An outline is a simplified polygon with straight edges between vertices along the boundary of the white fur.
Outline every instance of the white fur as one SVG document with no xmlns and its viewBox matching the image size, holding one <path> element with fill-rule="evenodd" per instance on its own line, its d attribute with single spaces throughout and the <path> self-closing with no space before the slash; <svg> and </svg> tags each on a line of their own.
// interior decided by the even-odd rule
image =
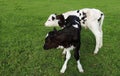
<svg viewBox="0 0 120 76">
<path fill-rule="evenodd" d="M 70 50 L 67 50 L 66 53 L 66 59 L 63 65 L 61 71 L 60 69 L 60 73 L 64 73 L 67 67 L 67 64 L 71 56 Z"/>
<path fill-rule="evenodd" d="M 84 72 L 84 71 L 81 64 L 80 63 L 79 59 L 77 62 L 77 65 L 79 72 Z"/>
<path fill-rule="evenodd" d="M 77 24 L 76 25 L 72 25 L 73 27 L 78 28 L 79 28 Z"/>
<path fill-rule="evenodd" d="M 89 28 L 92 32 L 94 35 L 96 40 L 96 44 L 94 52 L 94 54 L 97 54 L 99 50 L 103 45 L 103 35 L 102 26 L 104 18 L 104 15 L 103 15 L 99 24 L 98 19 L 100 18 L 101 14 L 102 14 L 104 13 L 97 9 L 83 8 L 85 9 L 80 9 L 78 14 L 77 11 L 78 10 L 70 11 L 63 13 L 65 19 L 70 15 L 75 15 L 79 17 L 81 19 L 83 17 L 82 12 L 86 13 L 87 17 L 87 18 L 84 19 L 86 20 L 85 24 L 83 24 L 83 20 L 80 21 L 81 25 L 82 26 L 86 28 Z M 55 18 L 55 14 L 51 14 L 48 19 L 45 23 L 45 26 L 60 26 L 58 24 L 58 20 L 51 20 L 51 17 L 54 16 Z M 81 16 L 78 15 L 81 13 Z"/>
</svg>

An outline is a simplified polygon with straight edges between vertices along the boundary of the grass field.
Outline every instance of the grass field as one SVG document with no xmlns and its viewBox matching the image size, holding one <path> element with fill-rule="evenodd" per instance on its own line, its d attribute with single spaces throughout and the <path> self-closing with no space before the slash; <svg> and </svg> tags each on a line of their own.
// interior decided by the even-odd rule
<svg viewBox="0 0 120 76">
<path fill-rule="evenodd" d="M 0 76 L 120 76 L 120 0 L 0 0 Z M 99 55 L 93 55 L 94 48 L 95 44 L 95 40 L 94 36 L 91 32 L 91 31 L 83 29 L 82 30 L 81 36 L 82 36 L 81 42 L 82 42 L 80 53 L 80 57 L 81 63 L 82 64 L 85 71 L 84 73 L 79 73 L 77 68 L 76 66 L 76 62 L 72 54 L 72 57 L 68 64 L 68 67 L 65 73 L 66 74 L 61 75 L 59 71 L 63 65 L 64 59 L 62 55 L 62 51 L 58 49 L 54 49 L 50 50 L 47 51 L 43 50 L 43 47 L 45 36 L 49 31 L 53 29 L 52 27 L 45 27 L 44 24 L 48 17 L 51 13 L 62 13 L 71 10 L 86 8 L 86 7 L 99 9 L 104 12 L 105 16 L 104 25 L 103 23 L 104 38 L 103 36 L 104 41 L 104 45 L 100 50 L 98 54 Z"/>
</svg>

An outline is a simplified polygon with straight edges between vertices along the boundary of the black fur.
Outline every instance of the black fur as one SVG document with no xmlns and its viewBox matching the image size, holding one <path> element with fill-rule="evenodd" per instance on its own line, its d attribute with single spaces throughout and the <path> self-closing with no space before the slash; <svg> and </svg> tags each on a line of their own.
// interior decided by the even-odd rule
<svg viewBox="0 0 120 76">
<path fill-rule="evenodd" d="M 56 19 L 59 20 L 58 23 L 60 27 L 64 27 L 65 23 L 65 19 L 63 15 L 61 13 L 60 15 L 56 15 Z"/>
</svg>

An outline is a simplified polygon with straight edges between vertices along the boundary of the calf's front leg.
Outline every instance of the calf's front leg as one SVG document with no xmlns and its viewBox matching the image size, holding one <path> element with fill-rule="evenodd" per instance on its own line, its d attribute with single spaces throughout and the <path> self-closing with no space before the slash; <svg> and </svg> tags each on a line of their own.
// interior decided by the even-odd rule
<svg viewBox="0 0 120 76">
<path fill-rule="evenodd" d="M 67 67 L 67 64 L 71 56 L 70 50 L 66 49 L 63 50 L 66 51 L 66 60 L 65 60 L 63 65 L 60 71 L 60 73 L 64 73 Z"/>
</svg>

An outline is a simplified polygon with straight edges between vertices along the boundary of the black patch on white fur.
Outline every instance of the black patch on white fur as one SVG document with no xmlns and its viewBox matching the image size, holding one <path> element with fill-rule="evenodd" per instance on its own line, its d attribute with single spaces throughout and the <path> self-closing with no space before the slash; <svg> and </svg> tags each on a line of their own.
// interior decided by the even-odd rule
<svg viewBox="0 0 120 76">
<path fill-rule="evenodd" d="M 83 16 L 81 19 L 83 20 L 87 17 L 86 13 L 82 12 Z"/>
<path fill-rule="evenodd" d="M 81 23 L 86 24 L 84 23 L 88 20 L 86 20 L 87 16 L 86 13 L 82 12 L 83 16 L 81 19 L 83 22 Z"/>
<path fill-rule="evenodd" d="M 102 13 L 100 17 L 98 20 L 98 22 L 100 22 L 103 15 Z"/>
<path fill-rule="evenodd" d="M 77 13 L 79 13 L 79 10 L 77 10 Z"/>
<path fill-rule="evenodd" d="M 81 16 L 81 13 L 78 15 Z"/>
<path fill-rule="evenodd" d="M 52 16 L 52 20 L 54 20 L 56 18 Z"/>
</svg>

